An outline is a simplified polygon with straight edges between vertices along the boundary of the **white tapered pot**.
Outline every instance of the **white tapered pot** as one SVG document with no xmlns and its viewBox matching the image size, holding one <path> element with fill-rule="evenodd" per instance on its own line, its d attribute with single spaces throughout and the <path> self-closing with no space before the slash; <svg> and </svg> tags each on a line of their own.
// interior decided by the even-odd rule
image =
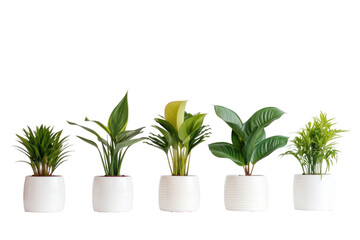
<svg viewBox="0 0 360 240">
<path fill-rule="evenodd" d="M 227 210 L 238 211 L 265 211 L 268 207 L 268 187 L 267 178 L 264 176 L 259 176 L 255 175 L 251 176 L 233 175 L 227 175 L 225 182 L 225 188 L 224 195 L 225 207 Z"/>
<path fill-rule="evenodd" d="M 333 209 L 335 195 L 335 191 L 334 176 L 329 174 L 321 175 L 303 175 L 299 174 L 294 176 L 293 191 L 294 205 L 294 209 L 301 210 L 320 211 L 331 210 Z"/>
<path fill-rule="evenodd" d="M 188 212 L 197 210 L 199 206 L 200 196 L 200 190 L 198 178 L 197 176 L 161 176 L 159 190 L 159 204 L 160 210 L 166 211 L 177 212 Z"/>
<path fill-rule="evenodd" d="M 27 212 L 55 212 L 62 211 L 64 207 L 65 197 L 65 193 L 64 178 L 61 176 L 28 176 L 25 178 L 23 199 L 24 205 L 24 210 Z"/>
<path fill-rule="evenodd" d="M 133 198 L 133 187 L 132 178 L 129 176 L 95 176 L 93 183 L 93 207 L 94 211 L 101 212 L 124 212 L 132 210 Z"/>
</svg>

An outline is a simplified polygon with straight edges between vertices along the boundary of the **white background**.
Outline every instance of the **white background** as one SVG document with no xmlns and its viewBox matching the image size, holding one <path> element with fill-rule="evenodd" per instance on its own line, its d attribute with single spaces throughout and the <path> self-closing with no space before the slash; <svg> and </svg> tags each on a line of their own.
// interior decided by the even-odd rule
<svg viewBox="0 0 360 240">
<path fill-rule="evenodd" d="M 1 104 L 0 145 L 1 151 L 0 172 L 0 239 L 210 239 L 339 239 L 358 239 L 359 193 L 359 100 L 358 89 L 360 58 L 360 1 L 282 0 L 261 1 L 193 0 L 99 1 L 53 0 L 35 1 L 0 0 L 0 100 Z M 280 150 L 258 163 L 253 173 L 268 176 L 270 194 L 269 211 L 254 213 L 225 211 L 223 203 L 223 188 L 226 174 L 241 174 L 243 170 L 227 159 L 217 159 L 208 151 L 207 144 L 216 141 L 230 141 L 230 130 L 214 113 L 213 104 L 223 105 L 235 110 L 244 121 L 262 107 L 275 106 L 288 113 L 267 128 L 268 136 L 279 134 L 293 137 L 295 132 L 322 111 L 335 118 L 339 128 L 351 130 L 339 140 L 340 155 L 338 163 L 331 171 L 336 175 L 337 199 L 336 209 L 331 212 L 312 212 L 294 211 L 292 203 L 292 187 L 293 175 L 302 171 L 297 161 L 289 157 L 279 158 Z M 146 126 L 144 137 L 148 135 L 155 116 L 162 114 L 166 103 L 175 100 L 188 100 L 187 111 L 208 113 L 205 122 L 211 126 L 213 134 L 206 143 L 195 148 L 192 155 L 190 174 L 199 175 L 201 190 L 201 202 L 199 211 L 191 213 L 169 213 L 159 211 L 157 200 L 159 177 L 169 173 L 165 155 L 159 150 L 140 143 L 129 149 L 121 173 L 133 176 L 135 190 L 133 211 L 127 213 L 113 214 L 94 213 L 91 204 L 91 191 L 93 176 L 104 174 L 96 149 L 77 139 L 75 135 L 90 136 L 80 129 L 67 124 L 66 120 L 83 123 L 85 116 L 104 122 L 128 89 L 130 113 L 128 129 Z M 54 214 L 36 214 L 23 212 L 22 197 L 24 177 L 32 173 L 30 167 L 16 161 L 25 158 L 14 148 L 16 137 L 27 125 L 34 127 L 41 124 L 50 125 L 70 136 L 73 154 L 56 172 L 66 178 L 66 204 L 63 212 Z"/>
</svg>

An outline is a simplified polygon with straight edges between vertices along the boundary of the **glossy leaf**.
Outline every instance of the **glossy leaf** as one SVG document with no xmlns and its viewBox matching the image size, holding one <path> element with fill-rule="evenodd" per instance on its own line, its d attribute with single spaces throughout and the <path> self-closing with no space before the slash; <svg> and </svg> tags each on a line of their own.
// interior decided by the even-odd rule
<svg viewBox="0 0 360 240">
<path fill-rule="evenodd" d="M 108 123 L 108 127 L 110 132 L 110 136 L 114 139 L 120 134 L 120 132 L 124 131 L 126 128 L 128 120 L 128 105 L 127 92 L 120 102 L 115 108 L 112 112 L 109 118 Z"/>
<path fill-rule="evenodd" d="M 184 117 L 186 104 L 186 101 L 175 101 L 167 104 L 165 108 L 165 120 L 169 122 L 176 130 L 179 130 L 180 127 L 184 121 Z"/>
<path fill-rule="evenodd" d="M 209 144 L 209 150 L 211 151 L 214 156 L 221 158 L 228 158 L 230 159 L 238 165 L 240 166 L 244 166 L 245 164 L 244 158 L 243 157 L 240 151 L 239 151 L 232 145 L 228 143 L 224 142 L 219 142 L 215 143 Z"/>
<path fill-rule="evenodd" d="M 242 153 L 244 157 L 245 161 L 245 164 L 249 164 L 250 160 L 251 162 L 251 157 L 256 145 L 256 139 L 257 139 L 259 134 L 262 129 L 260 128 L 256 128 L 250 135 L 244 145 L 243 150 L 242 148 Z"/>
<path fill-rule="evenodd" d="M 191 134 L 192 134 L 196 131 L 202 126 L 204 118 L 207 115 L 205 114 L 198 114 L 196 115 L 195 115 L 186 119 L 182 125 L 181 125 L 178 134 L 179 132 L 179 138 L 184 142 L 188 142 Z"/>
<path fill-rule="evenodd" d="M 288 137 L 282 136 L 272 136 L 259 142 L 254 150 L 252 155 L 251 162 L 253 164 L 255 164 L 260 160 L 269 155 L 274 151 L 282 147 L 286 146 L 286 145 L 288 141 Z"/>
<path fill-rule="evenodd" d="M 249 135 L 254 129 L 258 127 L 263 128 L 267 127 L 270 124 L 277 119 L 278 119 L 285 113 L 279 109 L 275 107 L 268 107 L 266 108 L 260 109 L 259 111 L 255 112 L 245 124 L 244 129 L 245 127 L 245 133 Z"/>
<path fill-rule="evenodd" d="M 239 116 L 233 111 L 225 107 L 217 105 L 214 106 L 214 107 L 216 115 L 228 124 L 240 138 L 241 140 L 245 140 L 246 139 L 246 135 L 244 131 L 242 129 L 243 124 Z"/>
</svg>

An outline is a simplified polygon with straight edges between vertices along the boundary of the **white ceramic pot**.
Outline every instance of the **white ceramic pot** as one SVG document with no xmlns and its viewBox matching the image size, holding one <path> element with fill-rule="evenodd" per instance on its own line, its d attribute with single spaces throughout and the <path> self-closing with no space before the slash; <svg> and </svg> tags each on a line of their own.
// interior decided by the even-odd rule
<svg viewBox="0 0 360 240">
<path fill-rule="evenodd" d="M 65 193 L 64 178 L 61 176 L 27 176 L 25 179 L 23 199 L 24 204 L 24 208 L 26 212 L 55 212 L 62 211 L 64 207 L 65 197 Z"/>
<path fill-rule="evenodd" d="M 268 207 L 268 189 L 267 178 L 264 176 L 259 176 L 255 175 L 251 176 L 233 175 L 227 175 L 225 182 L 225 188 L 224 195 L 225 207 L 227 210 L 238 211 L 265 211 Z"/>
<path fill-rule="evenodd" d="M 133 187 L 132 178 L 129 176 L 95 176 L 93 183 L 93 198 L 92 196 L 93 203 L 93 207 L 94 211 L 101 212 L 124 212 L 132 210 L 133 196 Z"/>
<path fill-rule="evenodd" d="M 200 190 L 198 178 L 197 176 L 161 176 L 159 190 L 159 204 L 160 210 L 166 211 L 177 212 L 186 212 L 193 211 L 197 210 L 199 206 L 200 196 Z"/>
<path fill-rule="evenodd" d="M 321 175 L 305 175 L 299 174 L 294 176 L 293 190 L 294 206 L 295 209 L 300 210 L 320 211 L 325 210 L 332 210 L 334 205 L 335 191 L 334 176 L 328 174 L 320 176 Z"/>
</svg>

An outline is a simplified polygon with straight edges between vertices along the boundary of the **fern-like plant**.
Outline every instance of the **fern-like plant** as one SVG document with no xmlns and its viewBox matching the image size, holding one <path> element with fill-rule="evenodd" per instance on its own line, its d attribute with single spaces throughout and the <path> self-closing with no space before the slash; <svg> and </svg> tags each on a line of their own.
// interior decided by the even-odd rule
<svg viewBox="0 0 360 240">
<path fill-rule="evenodd" d="M 275 136 L 267 138 L 265 132 L 264 128 L 283 115 L 285 113 L 278 108 L 272 107 L 264 108 L 256 112 L 244 124 L 238 115 L 233 111 L 224 107 L 216 105 L 214 108 L 217 115 L 220 118 L 232 129 L 231 136 L 232 143 L 220 142 L 209 144 L 209 148 L 213 155 L 220 158 L 228 158 L 238 165 L 244 168 L 245 175 L 248 176 L 252 175 L 255 164 L 262 159 L 270 154 L 277 149 L 283 147 L 287 144 L 288 137 L 280 136 Z"/>
<path fill-rule="evenodd" d="M 334 161 L 337 161 L 339 151 L 335 147 L 336 143 L 334 140 L 340 137 L 340 133 L 346 132 L 343 130 L 332 128 L 335 123 L 331 122 L 335 119 L 328 119 L 326 113 L 321 112 L 319 117 L 313 117 L 313 123 L 309 122 L 304 128 L 297 132 L 298 135 L 292 141 L 291 149 L 280 156 L 289 155 L 294 156 L 300 163 L 304 175 L 318 175 L 326 174 L 330 170 L 330 166 L 332 166 Z"/>
<path fill-rule="evenodd" d="M 96 138 L 100 144 L 98 145 L 93 141 L 89 139 L 79 136 L 77 137 L 89 144 L 93 146 L 98 150 L 106 176 L 120 176 L 120 172 L 123 160 L 126 153 L 130 146 L 145 139 L 146 138 L 140 138 L 132 139 L 136 136 L 141 133 L 144 127 L 133 130 L 125 130 L 128 122 L 128 104 L 127 93 L 120 102 L 115 108 L 112 112 L 108 120 L 107 126 L 98 121 L 90 120 L 86 117 L 84 121 L 89 121 L 96 124 L 107 133 L 107 139 L 102 138 L 96 131 L 87 127 L 68 121 L 69 124 L 78 126 L 93 134 Z"/>
<path fill-rule="evenodd" d="M 17 142 L 21 144 L 21 146 L 15 146 L 18 150 L 25 154 L 28 157 L 29 161 L 20 161 L 26 163 L 30 165 L 33 171 L 33 176 L 51 176 L 57 167 L 62 164 L 68 156 L 69 151 L 65 150 L 70 146 L 67 144 L 68 136 L 61 138 L 62 130 L 58 132 L 54 132 L 53 128 L 42 125 L 36 128 L 35 132 L 28 126 L 27 129 L 23 129 L 25 136 L 16 135 L 18 138 Z"/>
<path fill-rule="evenodd" d="M 155 118 L 155 121 L 159 124 L 152 126 L 160 132 L 160 134 L 156 134 L 150 133 L 147 143 L 162 150 L 166 154 L 170 170 L 173 176 L 187 176 L 189 172 L 190 157 L 192 149 L 205 140 L 210 134 L 210 129 L 207 125 L 203 125 L 203 121 L 206 114 L 200 114 L 200 113 L 193 115 L 189 113 L 185 112 L 186 101 L 174 101 L 166 105 L 165 112 L 165 117 Z"/>
</svg>

